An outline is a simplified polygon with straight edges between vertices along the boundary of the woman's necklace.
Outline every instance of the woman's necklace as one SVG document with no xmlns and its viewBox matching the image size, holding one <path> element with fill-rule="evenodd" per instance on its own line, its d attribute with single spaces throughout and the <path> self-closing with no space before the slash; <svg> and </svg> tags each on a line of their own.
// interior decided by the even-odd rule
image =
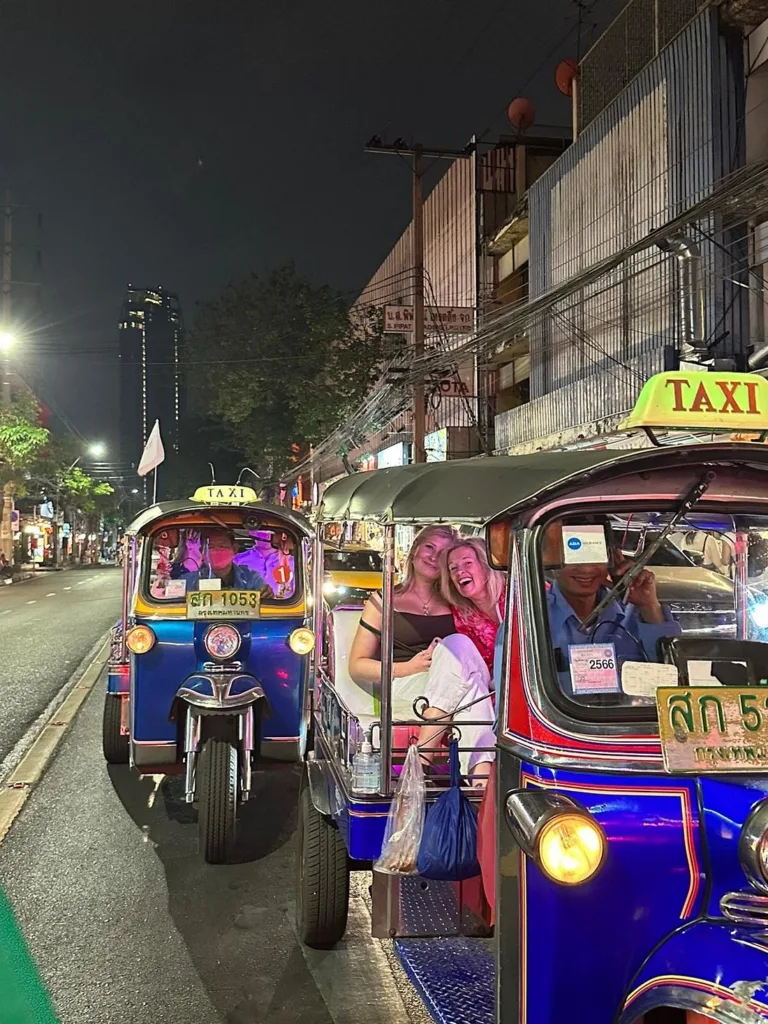
<svg viewBox="0 0 768 1024">
<path fill-rule="evenodd" d="M 431 593 L 428 600 L 424 601 L 422 596 L 418 595 L 422 603 L 423 615 L 428 617 L 434 594 L 435 593 Z"/>
</svg>

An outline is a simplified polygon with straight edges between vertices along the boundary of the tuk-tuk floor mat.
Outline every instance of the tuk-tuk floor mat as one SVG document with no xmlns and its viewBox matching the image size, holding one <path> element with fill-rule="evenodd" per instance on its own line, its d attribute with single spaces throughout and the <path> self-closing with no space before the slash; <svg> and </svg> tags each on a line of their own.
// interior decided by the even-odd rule
<svg viewBox="0 0 768 1024">
<path fill-rule="evenodd" d="M 495 959 L 489 943 L 481 939 L 458 937 L 446 939 L 399 939 L 395 941 L 395 947 L 403 967 L 437 1024 L 495 1024 Z"/>
</svg>

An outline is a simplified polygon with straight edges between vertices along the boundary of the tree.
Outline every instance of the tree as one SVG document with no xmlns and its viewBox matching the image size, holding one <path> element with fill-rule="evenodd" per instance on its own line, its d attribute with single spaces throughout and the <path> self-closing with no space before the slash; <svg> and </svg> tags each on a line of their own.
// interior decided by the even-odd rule
<svg viewBox="0 0 768 1024">
<path fill-rule="evenodd" d="M 50 435 L 48 430 L 39 424 L 39 405 L 32 395 L 25 393 L 13 395 L 9 409 L 0 409 L 0 479 L 7 493 L 21 493 L 25 488 L 30 469 L 48 444 Z"/>
<path fill-rule="evenodd" d="M 363 310 L 350 311 L 342 297 L 327 286 L 316 287 L 298 275 L 292 263 L 262 279 L 254 275 L 239 284 L 228 287 L 218 299 L 202 307 L 187 347 L 190 385 L 201 390 L 208 413 L 225 427 L 231 446 L 242 452 L 245 462 L 266 478 L 278 478 L 295 460 L 297 452 L 304 453 L 338 426 L 360 402 L 378 375 L 386 348 L 379 315 Z"/>
</svg>

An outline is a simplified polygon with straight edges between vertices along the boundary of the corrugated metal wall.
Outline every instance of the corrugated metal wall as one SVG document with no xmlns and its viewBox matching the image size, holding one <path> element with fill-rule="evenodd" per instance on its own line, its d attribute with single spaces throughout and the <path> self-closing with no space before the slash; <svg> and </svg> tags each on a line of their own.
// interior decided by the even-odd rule
<svg viewBox="0 0 768 1024">
<path fill-rule="evenodd" d="M 744 131 L 737 101 L 727 98 L 743 91 L 741 50 L 736 41 L 719 35 L 716 12 L 708 10 L 695 19 L 588 127 L 558 161 L 530 188 L 530 295 L 537 296 L 680 213 L 710 192 L 714 183 L 742 160 Z M 622 411 L 625 399 L 609 370 L 631 359 L 637 384 L 658 364 L 658 350 L 677 339 L 676 269 L 670 256 L 648 251 L 563 306 L 531 330 L 532 373 L 531 397 L 540 400 L 528 437 L 559 431 L 564 421 L 575 422 L 561 392 L 546 400 L 552 391 L 568 387 L 567 403 L 602 410 L 603 416 Z M 727 279 L 733 276 L 732 258 L 703 236 L 698 236 L 706 282 L 706 324 L 708 337 L 726 338 L 726 345 L 741 347 L 744 330 L 745 296 Z M 534 404 L 503 414 L 502 433 L 518 434 L 505 421 L 529 417 Z M 576 399 L 575 384 L 592 392 L 589 402 Z M 701 225 L 707 233 L 718 230 L 715 222 Z"/>
</svg>

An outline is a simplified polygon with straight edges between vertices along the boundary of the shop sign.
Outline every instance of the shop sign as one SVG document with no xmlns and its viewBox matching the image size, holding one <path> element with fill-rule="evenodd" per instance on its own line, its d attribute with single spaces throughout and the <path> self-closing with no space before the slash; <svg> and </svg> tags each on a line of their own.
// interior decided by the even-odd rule
<svg viewBox="0 0 768 1024">
<path fill-rule="evenodd" d="M 407 464 L 405 444 L 401 442 L 384 449 L 377 454 L 377 467 L 378 469 L 400 466 Z"/>
<path fill-rule="evenodd" d="M 441 462 L 447 460 L 447 428 L 444 427 L 426 435 L 424 439 L 424 445 L 426 462 Z"/>
<path fill-rule="evenodd" d="M 457 306 L 443 307 L 424 306 L 424 333 L 470 333 L 474 327 L 474 308 Z M 385 305 L 384 310 L 384 332 L 409 333 L 413 331 L 414 312 L 412 305 Z"/>
</svg>

